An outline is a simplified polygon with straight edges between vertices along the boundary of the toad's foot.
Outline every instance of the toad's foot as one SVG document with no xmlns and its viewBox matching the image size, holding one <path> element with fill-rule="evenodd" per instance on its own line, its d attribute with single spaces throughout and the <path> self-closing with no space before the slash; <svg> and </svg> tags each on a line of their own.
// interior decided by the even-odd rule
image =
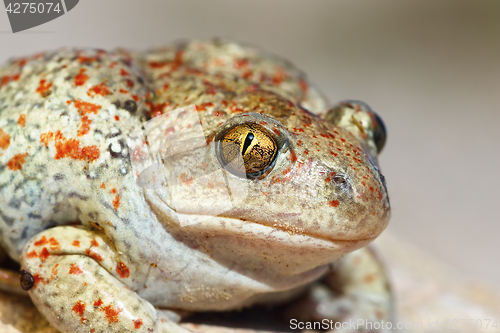
<svg viewBox="0 0 500 333">
<path fill-rule="evenodd" d="M 167 319 L 160 318 L 153 305 L 140 297 L 127 286 L 127 278 L 131 275 L 125 258 L 121 258 L 113 249 L 106 237 L 96 232 L 73 227 L 56 227 L 42 232 L 30 241 L 22 255 L 22 269 L 30 273 L 25 275 L 25 279 L 29 281 L 29 276 L 33 276 L 32 285 L 29 294 L 37 307 L 53 326 L 64 333 L 113 332 L 190 332 Z"/>
<path fill-rule="evenodd" d="M 364 332 L 386 332 L 387 322 L 391 320 L 392 306 L 392 300 L 386 275 L 380 262 L 369 248 L 366 247 L 348 254 L 332 265 L 332 269 L 321 283 L 315 284 L 308 295 L 292 308 L 288 312 L 287 316 L 294 318 L 299 322 L 318 322 L 327 323 L 333 332 L 351 333 Z"/>
</svg>

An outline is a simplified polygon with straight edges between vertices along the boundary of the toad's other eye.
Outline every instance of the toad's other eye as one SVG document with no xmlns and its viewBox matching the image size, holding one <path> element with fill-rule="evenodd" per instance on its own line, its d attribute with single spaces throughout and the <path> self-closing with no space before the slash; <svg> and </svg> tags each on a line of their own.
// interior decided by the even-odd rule
<svg viewBox="0 0 500 333">
<path fill-rule="evenodd" d="M 253 123 L 245 123 L 231 128 L 224 133 L 218 141 L 218 157 L 222 165 L 229 171 L 237 176 L 249 178 L 253 179 L 258 178 L 268 173 L 273 167 L 277 155 L 278 147 L 277 142 L 269 132 L 263 126 Z"/>
<path fill-rule="evenodd" d="M 374 123 L 373 127 L 374 127 L 373 133 L 375 143 L 377 147 L 377 152 L 380 153 L 383 148 L 385 144 L 387 134 L 384 123 L 380 117 L 379 115 L 374 112 L 372 112 L 374 119 Z"/>
</svg>

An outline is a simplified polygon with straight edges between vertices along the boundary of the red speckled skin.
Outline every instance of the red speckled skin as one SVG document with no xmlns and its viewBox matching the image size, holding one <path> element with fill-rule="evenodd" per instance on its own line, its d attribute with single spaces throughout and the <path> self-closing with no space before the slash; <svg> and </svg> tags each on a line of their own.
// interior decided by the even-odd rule
<svg viewBox="0 0 500 333">
<path fill-rule="evenodd" d="M 284 300 L 327 272 L 331 262 L 373 240 L 387 225 L 390 213 L 388 197 L 369 136 L 336 122 L 327 122 L 314 114 L 326 113 L 327 103 L 303 75 L 289 63 L 248 47 L 218 40 L 206 42 L 187 42 L 144 53 L 94 50 L 65 50 L 14 60 L 0 70 L 0 218 L 1 244 L 34 278 L 34 285 L 29 292 L 35 304 L 53 325 L 63 332 L 166 332 L 183 330 L 170 321 L 159 318 L 153 306 L 194 311 L 234 309 L 260 302 Z M 127 150 L 126 141 L 132 130 L 145 121 L 193 104 L 199 119 L 194 123 L 180 114 L 173 121 L 175 129 L 194 127 L 200 120 L 208 149 L 197 149 L 171 158 L 185 196 L 173 200 L 168 188 L 158 190 L 139 187 L 131 161 L 136 157 Z M 220 214 L 213 214 L 223 183 L 201 189 L 192 183 L 206 173 L 206 164 L 218 167 L 217 139 L 227 128 L 245 122 L 254 122 L 264 127 L 280 144 L 274 168 L 261 179 L 244 179 L 224 170 L 225 179 L 246 190 L 246 197 Z M 200 222 L 181 227 L 179 220 L 204 216 Z M 158 144 L 164 134 L 148 137 L 151 145 Z"/>
</svg>

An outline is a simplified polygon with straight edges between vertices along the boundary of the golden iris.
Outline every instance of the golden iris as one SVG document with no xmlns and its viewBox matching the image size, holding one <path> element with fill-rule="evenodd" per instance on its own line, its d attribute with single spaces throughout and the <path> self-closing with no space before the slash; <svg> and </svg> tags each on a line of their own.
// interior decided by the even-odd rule
<svg viewBox="0 0 500 333">
<path fill-rule="evenodd" d="M 245 123 L 232 128 L 225 133 L 220 140 L 220 150 L 219 152 L 221 161 L 224 166 L 228 167 L 229 171 L 241 176 L 245 176 L 249 178 L 256 178 L 269 171 L 272 166 L 278 150 L 278 146 L 275 140 L 263 126 L 253 123 Z"/>
</svg>

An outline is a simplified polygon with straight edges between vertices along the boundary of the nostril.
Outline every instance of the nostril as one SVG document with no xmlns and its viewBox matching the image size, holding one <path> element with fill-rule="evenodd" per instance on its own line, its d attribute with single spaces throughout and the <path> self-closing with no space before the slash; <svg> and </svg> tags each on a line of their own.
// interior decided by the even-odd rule
<svg viewBox="0 0 500 333">
<path fill-rule="evenodd" d="M 339 189 L 345 195 L 352 196 L 353 194 L 353 190 L 351 185 L 349 181 L 346 176 L 337 174 L 338 175 L 333 176 L 332 179 L 333 183 L 335 183 L 338 190 Z"/>
<path fill-rule="evenodd" d="M 337 184 L 345 184 L 347 183 L 345 178 L 343 176 L 337 175 L 333 177 L 333 181 Z"/>
</svg>

